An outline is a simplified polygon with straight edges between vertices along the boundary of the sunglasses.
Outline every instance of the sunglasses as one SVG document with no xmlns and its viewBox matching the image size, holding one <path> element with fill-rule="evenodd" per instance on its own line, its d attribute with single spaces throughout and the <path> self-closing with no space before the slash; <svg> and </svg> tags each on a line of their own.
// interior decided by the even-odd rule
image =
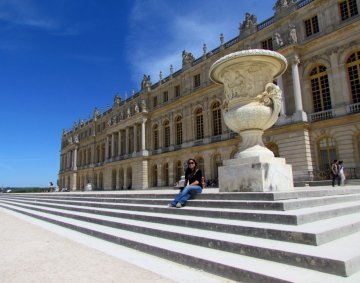
<svg viewBox="0 0 360 283">
<path fill-rule="evenodd" d="M 188 165 L 192 164 L 196 164 L 193 162 L 189 162 Z"/>
</svg>

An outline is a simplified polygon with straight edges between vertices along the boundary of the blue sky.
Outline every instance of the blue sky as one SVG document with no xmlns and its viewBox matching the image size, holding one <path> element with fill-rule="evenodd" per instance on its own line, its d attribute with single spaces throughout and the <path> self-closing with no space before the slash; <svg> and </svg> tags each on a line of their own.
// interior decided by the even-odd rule
<svg viewBox="0 0 360 283">
<path fill-rule="evenodd" d="M 62 129 L 70 129 L 74 123 L 82 119 L 86 120 L 92 114 L 95 107 L 105 110 L 107 106 L 112 104 L 113 98 L 117 92 L 124 98 L 126 91 L 129 95 L 134 87 L 137 93 L 144 73 L 151 75 L 153 84 L 158 81 L 160 69 L 166 78 L 171 63 L 176 71 L 181 67 L 181 53 L 183 49 L 193 53 L 196 58 L 201 56 L 203 44 L 206 43 L 209 51 L 219 46 L 219 35 L 223 32 L 226 42 L 239 34 L 239 23 L 243 21 L 245 13 L 249 12 L 256 15 L 259 23 L 273 15 L 274 0 L 206 0 L 136 0 L 132 1 L 128 0 L 0 0 L 0 99 L 1 103 L 0 120 L 0 186 L 12 186 L 21 187 L 38 186 L 45 187 L 51 181 L 55 183 L 58 178 L 60 145 Z"/>
</svg>

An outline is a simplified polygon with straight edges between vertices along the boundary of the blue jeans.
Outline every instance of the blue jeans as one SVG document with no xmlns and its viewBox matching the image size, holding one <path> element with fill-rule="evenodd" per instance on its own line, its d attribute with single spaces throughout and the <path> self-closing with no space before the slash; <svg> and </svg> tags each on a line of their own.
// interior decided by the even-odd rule
<svg viewBox="0 0 360 283">
<path fill-rule="evenodd" d="M 188 185 L 190 186 L 186 186 L 175 198 L 171 203 L 172 206 L 177 206 L 175 205 L 179 202 L 183 205 L 185 205 L 187 201 L 188 200 L 193 196 L 198 193 L 201 193 L 202 191 L 202 187 L 197 185 Z"/>
</svg>

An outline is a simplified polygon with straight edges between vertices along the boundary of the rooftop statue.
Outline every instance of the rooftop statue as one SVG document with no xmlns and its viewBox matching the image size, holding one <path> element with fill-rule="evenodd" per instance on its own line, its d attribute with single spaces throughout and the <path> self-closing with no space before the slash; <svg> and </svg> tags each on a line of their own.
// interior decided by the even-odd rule
<svg viewBox="0 0 360 283">
<path fill-rule="evenodd" d="M 141 90 L 149 89 L 152 84 L 151 81 L 150 75 L 147 75 L 145 73 L 142 81 L 141 84 Z"/>
<path fill-rule="evenodd" d="M 248 30 L 251 30 L 257 27 L 257 17 L 255 15 L 248 13 L 246 13 L 245 16 L 245 20 L 240 25 L 240 33 L 242 33 Z"/>
<path fill-rule="evenodd" d="M 184 50 L 183 49 L 182 56 L 182 66 L 189 65 L 191 65 L 194 61 L 195 60 L 194 57 L 191 52 L 187 52 Z"/>
</svg>

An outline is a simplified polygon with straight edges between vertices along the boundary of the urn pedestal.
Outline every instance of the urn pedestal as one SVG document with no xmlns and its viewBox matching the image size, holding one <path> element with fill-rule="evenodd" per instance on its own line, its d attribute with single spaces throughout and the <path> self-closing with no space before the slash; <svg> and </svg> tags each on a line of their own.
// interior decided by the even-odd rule
<svg viewBox="0 0 360 283">
<path fill-rule="evenodd" d="M 209 73 L 211 79 L 216 83 L 223 84 L 225 97 L 222 108 L 224 120 L 229 128 L 240 135 L 242 139 L 239 150 L 234 159 L 224 161 L 224 166 L 219 168 L 219 183 L 220 191 L 253 191 L 257 192 L 289 190 L 293 189 L 293 179 L 291 165 L 287 165 L 284 158 L 275 158 L 272 152 L 264 146 L 262 139 L 263 132 L 275 124 L 278 118 L 281 107 L 281 91 L 279 87 L 272 83 L 274 79 L 282 74 L 287 69 L 287 61 L 281 54 L 267 50 L 254 49 L 232 53 L 217 60 L 211 67 Z"/>
</svg>

